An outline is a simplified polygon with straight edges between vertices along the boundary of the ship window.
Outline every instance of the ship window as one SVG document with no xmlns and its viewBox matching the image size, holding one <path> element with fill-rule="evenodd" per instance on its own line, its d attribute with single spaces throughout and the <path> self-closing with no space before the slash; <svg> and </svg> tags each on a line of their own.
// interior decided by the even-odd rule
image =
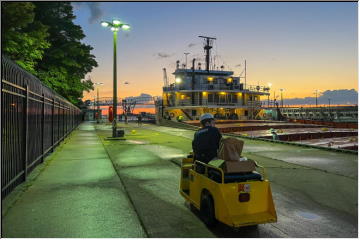
<svg viewBox="0 0 360 240">
<path fill-rule="evenodd" d="M 214 101 L 214 94 L 210 94 L 209 92 L 208 97 L 208 101 L 209 103 L 213 103 Z"/>
<path fill-rule="evenodd" d="M 220 95 L 220 103 L 226 103 L 226 95 Z M 218 94 L 217 96 L 219 96 Z"/>
<path fill-rule="evenodd" d="M 230 96 L 232 96 L 232 103 L 237 103 L 237 96 L 238 95 L 234 94 Z"/>
<path fill-rule="evenodd" d="M 218 94 L 214 94 L 214 102 L 218 103 L 219 101 L 219 95 Z"/>
</svg>

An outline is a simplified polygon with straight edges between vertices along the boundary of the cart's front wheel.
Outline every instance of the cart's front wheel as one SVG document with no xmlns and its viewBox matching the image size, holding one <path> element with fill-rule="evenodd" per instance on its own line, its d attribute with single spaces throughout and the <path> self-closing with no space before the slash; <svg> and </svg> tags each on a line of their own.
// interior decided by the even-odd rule
<svg viewBox="0 0 360 240">
<path fill-rule="evenodd" d="M 211 196 L 207 195 L 203 196 L 200 207 L 200 214 L 203 221 L 208 227 L 213 227 L 216 225 L 217 221 L 215 217 L 215 212 L 213 200 Z"/>
</svg>

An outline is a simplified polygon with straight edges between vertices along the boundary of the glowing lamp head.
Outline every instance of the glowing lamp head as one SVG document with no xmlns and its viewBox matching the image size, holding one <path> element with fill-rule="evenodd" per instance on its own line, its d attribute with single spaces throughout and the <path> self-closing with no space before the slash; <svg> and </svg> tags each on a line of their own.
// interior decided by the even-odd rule
<svg viewBox="0 0 360 240">
<path fill-rule="evenodd" d="M 208 77 L 208 79 L 207 77 L 208 81 L 213 81 L 213 77 Z"/>
<path fill-rule="evenodd" d="M 202 95 L 205 96 L 207 95 L 207 92 L 202 92 Z"/>
<path fill-rule="evenodd" d="M 107 22 L 102 21 L 101 24 L 103 27 L 108 27 L 109 25 L 109 23 Z"/>
<path fill-rule="evenodd" d="M 122 29 L 126 30 L 130 29 L 130 25 L 126 24 L 125 23 L 122 27 Z"/>
<path fill-rule="evenodd" d="M 228 78 L 227 81 L 227 83 L 231 83 L 233 79 L 232 78 Z"/>
<path fill-rule="evenodd" d="M 114 20 L 112 21 L 113 25 L 120 25 L 122 23 L 118 20 Z"/>
<path fill-rule="evenodd" d="M 111 27 L 111 31 L 116 32 L 118 31 L 118 28 L 114 27 Z"/>
<path fill-rule="evenodd" d="M 221 95 L 225 95 L 227 93 L 223 92 L 220 92 Z"/>
<path fill-rule="evenodd" d="M 181 78 L 177 78 L 176 77 L 175 82 L 179 84 L 180 82 L 181 84 L 182 80 Z"/>
</svg>

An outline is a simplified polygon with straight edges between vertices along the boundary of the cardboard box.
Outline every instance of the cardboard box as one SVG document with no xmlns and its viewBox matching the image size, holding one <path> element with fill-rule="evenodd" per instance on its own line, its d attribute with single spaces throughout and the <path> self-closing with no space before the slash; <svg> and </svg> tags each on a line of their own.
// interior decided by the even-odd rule
<svg viewBox="0 0 360 240">
<path fill-rule="evenodd" d="M 242 151 L 244 143 L 243 141 L 235 138 L 229 137 L 230 138 L 225 138 L 221 140 L 218 153 L 218 158 L 227 161 L 238 161 L 241 156 Z"/>
<path fill-rule="evenodd" d="M 224 162 L 224 166 L 223 168 L 225 173 L 240 173 L 251 172 L 256 170 L 255 166 L 255 162 L 251 160 L 246 160 L 248 161 L 226 161 Z"/>
<path fill-rule="evenodd" d="M 215 160 L 211 160 L 208 164 L 215 167 L 223 169 L 225 173 L 240 173 L 251 172 L 256 170 L 256 165 L 254 161 L 253 160 L 241 161 L 225 161 L 221 159 L 213 159 Z"/>
</svg>

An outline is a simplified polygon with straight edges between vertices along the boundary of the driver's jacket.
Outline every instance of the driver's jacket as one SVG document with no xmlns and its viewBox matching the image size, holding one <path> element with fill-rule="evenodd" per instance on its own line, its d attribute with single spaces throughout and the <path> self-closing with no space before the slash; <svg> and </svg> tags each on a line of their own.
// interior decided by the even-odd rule
<svg viewBox="0 0 360 240">
<path fill-rule="evenodd" d="M 207 126 L 197 131 L 194 135 L 194 139 L 192 143 L 192 144 L 195 160 L 198 160 L 207 163 L 215 157 L 217 156 L 217 151 L 219 147 L 219 143 L 222 136 L 219 130 L 215 127 L 209 126 Z"/>
</svg>

